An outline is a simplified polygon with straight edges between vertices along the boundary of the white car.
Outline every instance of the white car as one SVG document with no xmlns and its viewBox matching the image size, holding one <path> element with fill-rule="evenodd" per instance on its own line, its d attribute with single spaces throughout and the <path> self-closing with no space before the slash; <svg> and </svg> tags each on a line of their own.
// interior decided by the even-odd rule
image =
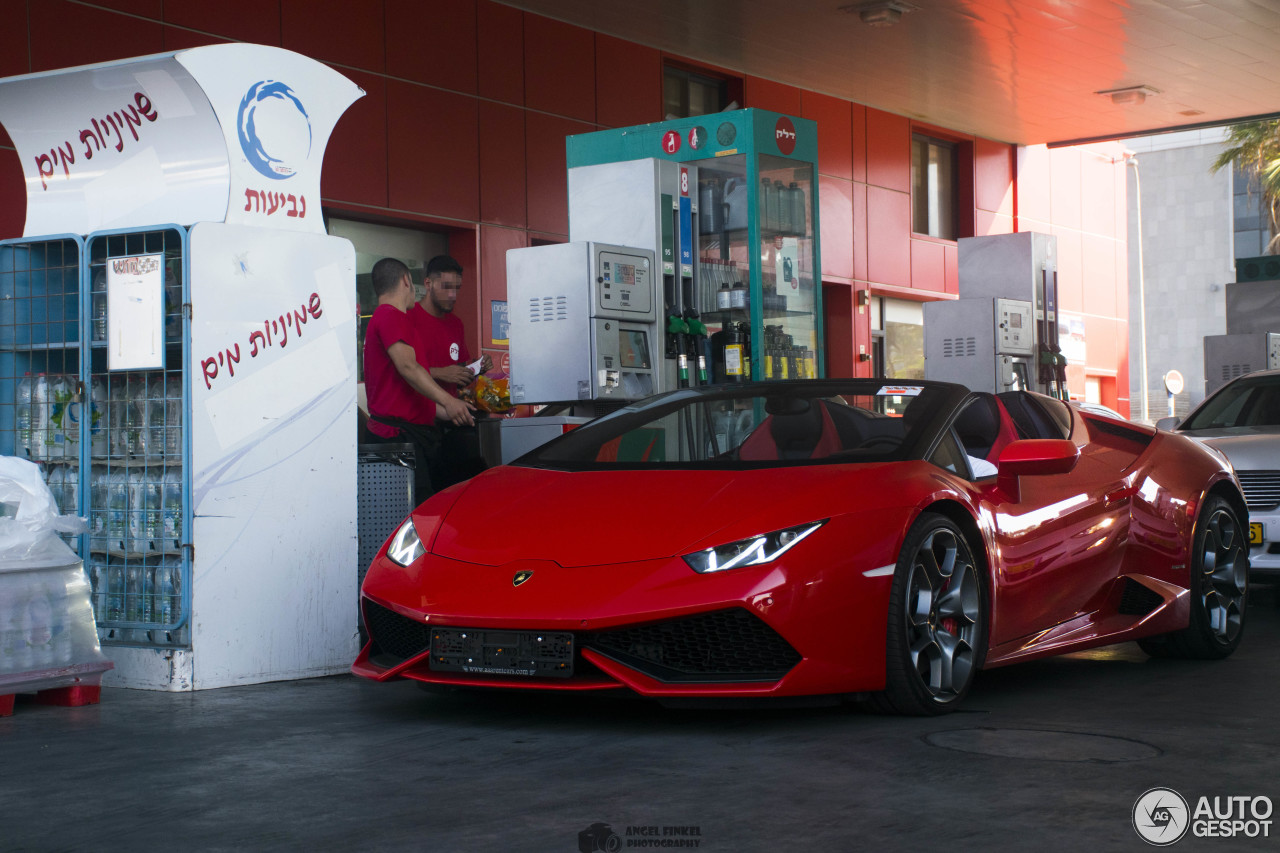
<svg viewBox="0 0 1280 853">
<path fill-rule="evenodd" d="M 1265 370 L 1236 378 L 1208 397 L 1182 420 L 1167 417 L 1157 422 L 1158 428 L 1171 429 L 1219 450 L 1230 461 L 1243 488 L 1249 511 L 1250 572 L 1253 577 L 1280 580 L 1280 370 Z"/>
</svg>

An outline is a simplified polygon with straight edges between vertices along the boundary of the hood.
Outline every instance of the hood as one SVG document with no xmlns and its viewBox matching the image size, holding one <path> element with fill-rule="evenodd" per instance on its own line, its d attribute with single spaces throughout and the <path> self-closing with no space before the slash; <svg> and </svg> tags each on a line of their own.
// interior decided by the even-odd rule
<svg viewBox="0 0 1280 853">
<path fill-rule="evenodd" d="M 1212 448 L 1226 456 L 1237 471 L 1270 470 L 1280 468 L 1280 427 L 1242 427 L 1225 429 L 1199 430 L 1181 433 Z"/>
<path fill-rule="evenodd" d="M 918 491 L 886 489 L 888 482 L 925 463 L 891 463 L 876 465 L 831 465 L 726 471 L 649 471 L 569 472 L 506 466 L 483 472 L 458 492 L 431 546 L 431 552 L 453 559 L 484 565 L 502 565 L 515 560 L 549 560 L 566 567 L 660 559 L 866 507 L 884 507 L 889 495 Z"/>
</svg>

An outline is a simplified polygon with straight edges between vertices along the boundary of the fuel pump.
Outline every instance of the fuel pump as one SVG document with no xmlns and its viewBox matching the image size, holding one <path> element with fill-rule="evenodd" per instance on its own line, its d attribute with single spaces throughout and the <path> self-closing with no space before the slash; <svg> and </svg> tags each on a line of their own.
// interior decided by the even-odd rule
<svg viewBox="0 0 1280 853">
<path fill-rule="evenodd" d="M 1057 271 L 1046 265 L 1041 268 L 1037 304 L 1044 307 L 1036 310 L 1039 371 L 1039 383 L 1045 394 L 1060 399 L 1068 399 L 1066 372 L 1067 361 L 1061 350 L 1057 312 Z"/>
<path fill-rule="evenodd" d="M 1037 351 L 1035 336 L 1037 328 L 1031 303 L 1027 301 L 998 298 L 977 297 L 943 302 L 930 302 L 923 305 L 925 336 L 925 374 L 927 379 L 955 382 L 974 390 L 992 393 L 1033 389 L 1035 376 L 1033 369 Z"/>
</svg>

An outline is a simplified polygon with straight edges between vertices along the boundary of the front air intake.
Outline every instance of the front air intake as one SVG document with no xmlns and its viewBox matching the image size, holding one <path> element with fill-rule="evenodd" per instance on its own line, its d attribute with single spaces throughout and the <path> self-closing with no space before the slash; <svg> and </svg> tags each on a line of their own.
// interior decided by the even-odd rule
<svg viewBox="0 0 1280 853">
<path fill-rule="evenodd" d="M 430 645 L 428 626 L 375 603 L 366 598 L 363 602 L 364 620 L 373 645 L 369 657 L 382 666 L 393 666 L 427 651 Z"/>
<path fill-rule="evenodd" d="M 778 681 L 801 660 L 800 654 L 773 629 L 745 609 L 733 608 L 662 622 L 602 632 L 584 637 L 582 645 L 663 682 L 709 682 Z"/>
</svg>

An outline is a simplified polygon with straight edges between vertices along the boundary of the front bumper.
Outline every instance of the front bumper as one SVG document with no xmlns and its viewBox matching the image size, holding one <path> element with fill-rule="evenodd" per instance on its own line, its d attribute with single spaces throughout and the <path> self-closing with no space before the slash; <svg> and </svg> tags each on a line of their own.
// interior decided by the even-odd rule
<svg viewBox="0 0 1280 853">
<path fill-rule="evenodd" d="M 1249 518 L 1250 525 L 1261 524 L 1263 537 L 1261 543 L 1251 545 L 1249 552 L 1251 577 L 1267 580 L 1280 580 L 1280 508 L 1263 511 L 1251 510 Z"/>
</svg>

